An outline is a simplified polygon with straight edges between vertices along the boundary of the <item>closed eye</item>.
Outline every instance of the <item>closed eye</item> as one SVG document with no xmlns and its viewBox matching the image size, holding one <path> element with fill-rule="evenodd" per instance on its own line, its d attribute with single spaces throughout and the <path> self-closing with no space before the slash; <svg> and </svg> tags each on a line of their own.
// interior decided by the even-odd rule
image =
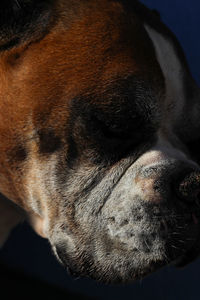
<svg viewBox="0 0 200 300">
<path fill-rule="evenodd" d="M 112 139 L 119 139 L 123 140 L 126 139 L 131 136 L 132 127 L 131 129 L 130 126 L 123 124 L 122 125 L 122 121 L 117 123 L 113 121 L 114 122 L 105 122 L 101 120 L 97 117 L 93 116 L 93 126 L 95 126 L 98 131 L 102 133 L 105 138 Z"/>
</svg>

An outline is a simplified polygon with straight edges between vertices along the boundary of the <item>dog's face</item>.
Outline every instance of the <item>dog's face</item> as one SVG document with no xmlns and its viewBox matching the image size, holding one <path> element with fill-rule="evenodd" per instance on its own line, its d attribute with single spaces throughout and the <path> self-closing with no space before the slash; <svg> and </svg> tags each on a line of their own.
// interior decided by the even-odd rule
<svg viewBox="0 0 200 300">
<path fill-rule="evenodd" d="M 1 78 L 0 101 L 0 169 L 0 191 L 26 211 L 35 229 L 48 238 L 58 259 L 74 273 L 109 282 L 125 282 L 140 278 L 162 266 L 171 263 L 182 265 L 187 263 L 198 255 L 200 247 L 200 236 L 198 196 L 200 192 L 200 170 L 197 153 L 193 153 L 188 145 L 197 144 L 200 133 L 199 90 L 192 79 L 181 49 L 173 34 L 163 25 L 158 16 L 136 1 L 129 5 L 129 1 L 94 0 L 83 1 L 73 0 L 38 1 L 12 0 L 3 6 L 5 18 L 0 27 L 0 66 Z"/>
</svg>

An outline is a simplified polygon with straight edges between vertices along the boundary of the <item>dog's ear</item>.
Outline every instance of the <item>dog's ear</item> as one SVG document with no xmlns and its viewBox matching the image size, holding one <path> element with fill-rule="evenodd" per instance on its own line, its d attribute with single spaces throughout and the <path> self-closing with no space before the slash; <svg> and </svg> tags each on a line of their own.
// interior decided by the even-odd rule
<svg viewBox="0 0 200 300">
<path fill-rule="evenodd" d="M 9 49 L 17 45 L 29 40 L 38 39 L 48 31 L 48 28 L 52 20 L 52 11 L 55 0 L 1 0 L 0 3 L 0 51 Z"/>
</svg>

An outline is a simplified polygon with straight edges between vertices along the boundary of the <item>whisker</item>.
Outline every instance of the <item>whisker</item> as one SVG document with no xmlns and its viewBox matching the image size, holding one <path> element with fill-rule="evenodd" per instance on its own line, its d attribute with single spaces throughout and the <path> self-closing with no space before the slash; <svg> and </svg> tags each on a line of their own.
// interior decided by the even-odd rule
<svg viewBox="0 0 200 300">
<path fill-rule="evenodd" d="M 171 245 L 172 248 L 176 249 L 180 249 L 180 248 L 174 245 Z"/>
<path fill-rule="evenodd" d="M 178 239 L 178 243 L 179 242 L 185 245 L 186 243 L 186 241 Z"/>
<path fill-rule="evenodd" d="M 21 3 L 20 5 L 19 0 L 15 0 L 15 2 L 19 9 L 20 8 L 21 10 Z"/>
</svg>

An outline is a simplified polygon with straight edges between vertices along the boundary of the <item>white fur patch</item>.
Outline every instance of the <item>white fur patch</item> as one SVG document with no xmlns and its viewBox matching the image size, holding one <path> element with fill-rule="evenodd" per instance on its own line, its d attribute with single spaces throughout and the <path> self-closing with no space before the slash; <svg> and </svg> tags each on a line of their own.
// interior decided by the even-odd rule
<svg viewBox="0 0 200 300">
<path fill-rule="evenodd" d="M 182 77 L 184 73 L 184 69 L 176 53 L 175 48 L 171 41 L 157 32 L 149 26 L 145 24 L 145 27 L 154 45 L 156 51 L 157 59 L 160 65 L 162 71 L 165 78 L 166 90 L 166 102 L 167 108 L 173 107 L 172 112 L 174 115 L 174 117 L 179 116 L 183 108 L 185 100 L 183 79 Z"/>
</svg>

